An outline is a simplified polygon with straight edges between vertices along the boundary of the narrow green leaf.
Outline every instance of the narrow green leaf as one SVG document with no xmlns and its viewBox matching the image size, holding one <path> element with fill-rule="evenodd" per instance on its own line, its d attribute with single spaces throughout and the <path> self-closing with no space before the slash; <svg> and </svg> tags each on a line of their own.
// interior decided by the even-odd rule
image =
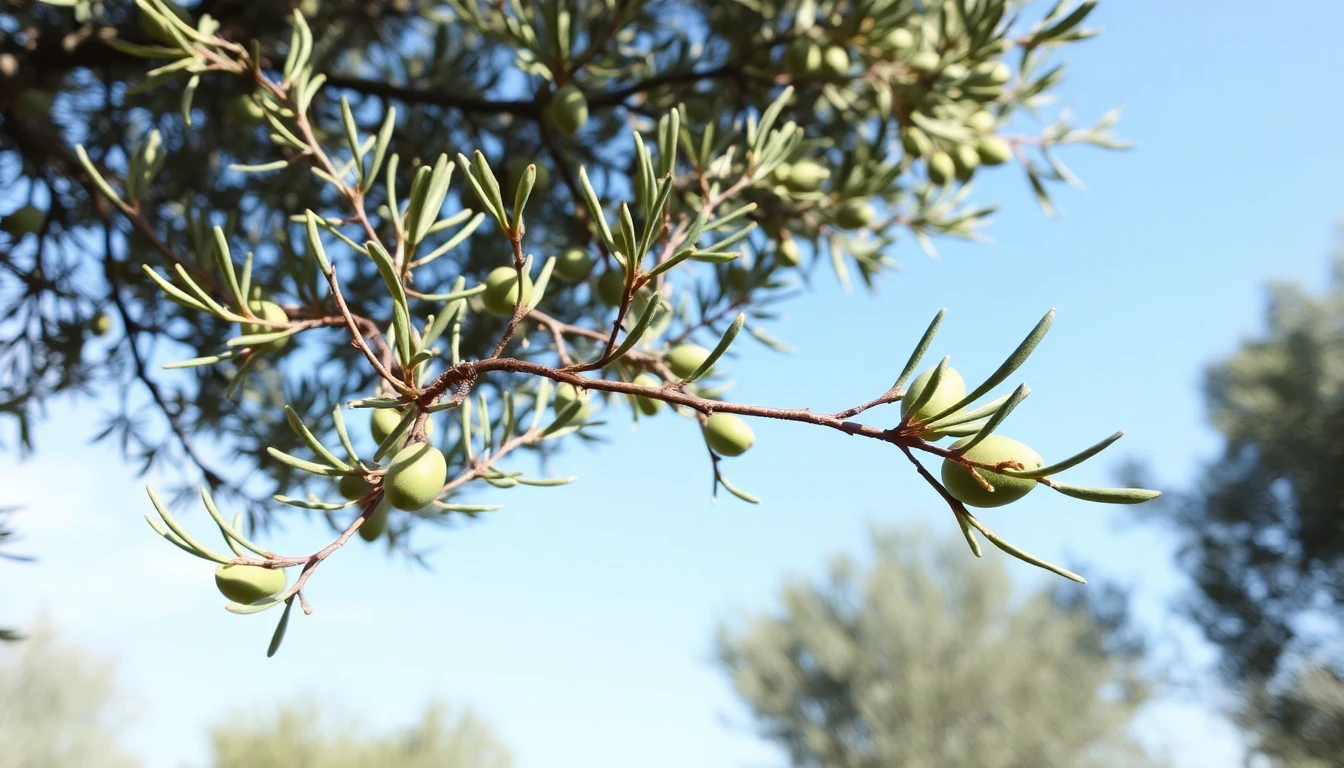
<svg viewBox="0 0 1344 768">
<path fill-rule="evenodd" d="M 899 389 L 914 372 L 923 356 L 927 352 L 946 313 L 946 308 L 940 310 L 927 328 L 892 387 L 892 389 Z"/>
<path fill-rule="evenodd" d="M 273 657 L 278 650 L 284 638 L 287 628 L 295 596 L 290 596 L 285 602 L 285 608 L 272 636 L 266 654 L 268 658 Z"/>
<path fill-rule="evenodd" d="M 1049 486 L 1059 492 L 1071 497 L 1093 502 L 1119 504 L 1134 504 L 1141 503 L 1155 499 L 1161 496 L 1161 492 L 1153 490 L 1133 488 L 1104 488 L 1082 487 L 1073 486 L 1060 483 L 1053 483 Z"/>
<path fill-rule="evenodd" d="M 694 381 L 709 371 L 725 353 L 745 324 L 745 314 L 739 313 L 733 322 L 721 338 L 719 342 L 702 364 L 688 377 L 682 380 L 687 383 Z"/>
<path fill-rule="evenodd" d="M 338 476 L 345 473 L 341 469 L 300 459 L 271 447 L 267 447 L 267 453 L 278 461 L 295 469 L 317 475 L 331 477 Z"/>
<path fill-rule="evenodd" d="M 1052 308 L 1037 324 L 1029 334 L 990 377 L 962 400 L 932 417 L 929 421 L 935 421 L 973 402 L 998 385 L 1021 366 L 1043 339 L 1053 321 L 1056 312 Z"/>
</svg>

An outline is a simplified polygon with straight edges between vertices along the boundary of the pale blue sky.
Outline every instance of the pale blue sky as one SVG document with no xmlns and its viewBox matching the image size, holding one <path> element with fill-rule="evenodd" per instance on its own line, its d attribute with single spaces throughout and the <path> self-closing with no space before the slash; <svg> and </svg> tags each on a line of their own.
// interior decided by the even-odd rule
<svg viewBox="0 0 1344 768">
<path fill-rule="evenodd" d="M 430 574 L 356 545 L 332 558 L 309 583 L 314 616 L 296 617 L 281 655 L 268 661 L 263 652 L 275 616 L 237 617 L 223 611 L 208 566 L 154 538 L 140 517 L 150 508 L 141 486 L 104 446 L 86 445 L 101 404 L 61 402 L 39 432 L 37 458 L 0 469 L 5 502 L 31 505 L 16 521 L 37 564 L 0 563 L 0 619 L 30 621 L 47 614 L 66 638 L 119 659 L 120 677 L 141 717 L 124 735 L 153 768 L 205 762 L 205 725 L 234 708 L 311 692 L 379 728 L 407 723 L 432 697 L 470 705 L 496 726 L 523 768 L 636 765 L 663 768 L 778 765 L 780 755 L 758 739 L 710 657 L 714 624 L 742 609 L 770 607 L 775 587 L 790 573 L 816 570 L 832 552 L 861 550 L 867 524 L 915 525 L 956 536 L 950 513 L 895 452 L 879 444 L 793 424 L 757 423 L 758 447 L 728 465 L 731 477 L 766 500 L 759 508 L 726 499 L 711 505 L 703 449 L 688 422 L 664 417 L 630 431 L 619 416 L 610 425 L 612 444 L 562 455 L 553 469 L 582 479 L 568 488 L 494 492 L 508 507 L 479 522 L 419 536 L 435 547 Z M 1277 5 L 1245 0 L 1215 4 L 1111 0 L 1095 14 L 1105 34 L 1075 49 L 1061 101 L 1087 120 L 1120 103 L 1127 108 L 1118 132 L 1140 146 L 1123 155 L 1080 148 L 1065 156 L 1090 189 L 1060 193 L 1061 219 L 1044 218 L 1012 168 L 984 175 L 977 196 L 1004 203 L 987 245 L 943 244 L 935 262 L 909 243 L 896 253 L 904 269 L 882 280 L 880 296 L 845 296 L 824 276 L 816 294 L 795 302 L 775 331 L 799 350 L 788 358 L 743 341 L 735 400 L 833 410 L 867 399 L 887 387 L 929 318 L 942 306 L 950 312 L 932 356 L 948 353 L 970 381 L 989 372 L 1048 307 L 1060 309 L 1055 328 L 1015 381 L 1029 381 L 1034 393 L 1003 429 L 1051 458 L 1066 455 L 1121 427 L 1129 435 L 1100 459 L 1067 475 L 1078 484 L 1104 484 L 1124 456 L 1148 458 L 1164 483 L 1184 483 L 1217 445 L 1205 423 L 1198 390 L 1202 368 L 1260 327 L 1264 280 L 1282 277 L 1322 285 L 1333 222 L 1344 209 L 1343 100 L 1337 78 L 1344 69 L 1344 5 L 1326 0 Z M 1209 657 L 1168 611 L 1182 584 L 1165 531 L 1135 524 L 1132 510 L 1079 503 L 1039 490 L 1024 502 L 982 515 L 1001 535 L 1047 558 L 1085 564 L 1085 573 L 1132 586 L 1143 625 L 1158 636 L 1158 659 L 1188 673 Z M 1231 765 L 1239 752 L 1230 731 L 1212 716 L 1216 698 L 1175 691 L 1145 714 L 1138 731 L 1182 767 Z M 274 543 L 283 552 L 312 552 L 327 533 L 295 522 Z M 1013 562 L 1018 583 L 1037 583 L 1040 574 Z M 203 513 L 187 519 L 205 530 Z"/>
</svg>

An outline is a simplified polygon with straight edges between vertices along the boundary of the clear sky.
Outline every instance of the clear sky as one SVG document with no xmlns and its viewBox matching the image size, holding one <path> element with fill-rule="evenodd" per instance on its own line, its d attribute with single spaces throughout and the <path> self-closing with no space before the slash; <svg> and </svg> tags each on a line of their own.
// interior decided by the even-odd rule
<svg viewBox="0 0 1344 768">
<path fill-rule="evenodd" d="M 618 416 L 608 446 L 575 449 L 557 460 L 553 471 L 582 478 L 567 488 L 496 491 L 508 508 L 452 531 L 425 530 L 417 540 L 435 548 L 429 573 L 357 545 L 327 561 L 309 586 L 314 615 L 296 617 L 280 656 L 263 657 L 275 614 L 244 618 L 225 613 L 206 565 L 164 544 L 145 527 L 143 483 L 113 458 L 112 447 L 87 444 L 103 404 L 60 402 L 40 431 L 38 457 L 0 467 L 1 501 L 30 506 L 16 521 L 37 564 L 0 563 L 0 619 L 7 623 L 48 617 L 67 639 L 115 658 L 137 722 L 125 731 L 126 743 L 154 768 L 205 764 L 205 726 L 231 710 L 308 693 L 379 728 L 408 723 L 433 698 L 471 706 L 496 727 L 523 768 L 635 765 L 660 768 L 780 765 L 781 755 L 752 735 L 749 720 L 711 660 L 715 623 L 772 604 L 775 588 L 789 573 L 816 571 L 834 551 L 862 551 L 867 525 L 923 525 L 956 536 L 949 512 L 894 451 L 873 442 L 791 424 L 757 423 L 758 447 L 728 465 L 731 479 L 765 498 L 762 507 L 708 498 L 709 475 L 697 432 L 683 420 L 661 417 L 632 433 Z M 1028 380 L 1034 393 L 1003 429 L 1051 458 L 1066 455 L 1121 427 L 1128 436 L 1100 459 L 1068 474 L 1076 484 L 1105 484 L 1126 455 L 1149 459 L 1163 483 L 1182 485 L 1218 445 L 1204 421 L 1199 389 L 1202 369 L 1260 327 L 1267 278 L 1323 284 L 1333 222 L 1344 210 L 1344 100 L 1337 77 L 1344 71 L 1344 4 L 1323 0 L 1279 5 L 1243 0 L 1215 4 L 1109 0 L 1094 15 L 1106 33 L 1070 52 L 1071 74 L 1060 98 L 1086 121 L 1122 103 L 1121 134 L 1139 145 L 1124 155 L 1081 148 L 1065 156 L 1089 190 L 1059 193 L 1060 219 L 1043 217 L 1014 169 L 986 174 L 976 195 L 1004 203 L 988 245 L 943 244 L 936 262 L 908 243 L 896 254 L 904 269 L 882 280 L 879 296 L 845 296 L 824 276 L 817 293 L 794 302 L 776 332 L 799 350 L 782 357 L 742 339 L 736 400 L 834 410 L 868 399 L 888 386 L 928 319 L 942 306 L 950 312 L 933 355 L 950 354 L 969 380 L 990 372 L 1047 308 L 1058 307 L 1056 327 L 1015 381 Z M 1155 660 L 1196 684 L 1171 690 L 1141 718 L 1140 735 L 1183 768 L 1236 764 L 1236 735 L 1214 715 L 1220 703 L 1198 676 L 1209 654 L 1169 611 L 1183 584 L 1165 531 L 1137 523 L 1131 509 L 1084 504 L 1039 490 L 1026 501 L 982 516 L 989 525 L 1026 549 L 1134 588 L 1138 616 L 1155 638 Z M 295 519 L 273 545 L 282 552 L 310 552 L 328 535 Z M 1040 583 L 1040 574 L 1014 562 L 1019 584 Z M 205 532 L 203 512 L 186 519 Z"/>
</svg>

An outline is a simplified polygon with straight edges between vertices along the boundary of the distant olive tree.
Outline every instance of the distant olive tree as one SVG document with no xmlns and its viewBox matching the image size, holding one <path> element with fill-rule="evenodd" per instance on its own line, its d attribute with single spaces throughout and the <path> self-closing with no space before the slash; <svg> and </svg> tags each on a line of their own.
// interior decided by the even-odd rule
<svg viewBox="0 0 1344 768">
<path fill-rule="evenodd" d="M 369 733 L 357 717 L 339 719 L 323 714 L 314 702 L 284 705 L 267 715 L 230 716 L 211 730 L 212 768 L 418 768 L 508 768 L 513 764 L 509 754 L 487 726 L 469 713 L 452 714 L 445 706 L 430 706 L 417 724 L 397 732 L 385 734 Z"/>
<path fill-rule="evenodd" d="M 59 645 L 51 631 L 40 627 L 20 641 L 0 647 L 0 766 L 19 768 L 79 768 L 85 766 L 103 768 L 131 768 L 140 762 L 123 752 L 117 742 L 117 729 L 126 715 L 124 698 L 114 687 L 114 671 L 108 663 L 75 648 Z"/>
<path fill-rule="evenodd" d="M 964 550 L 949 544 L 888 532 L 874 534 L 875 563 L 861 575 L 847 556 L 834 559 L 828 577 L 813 583 L 795 582 L 783 588 L 779 613 L 753 616 L 742 627 L 722 627 L 718 641 L 722 663 L 737 692 L 754 715 L 762 735 L 785 749 L 793 765 L 811 768 L 881 768 L 927 766 L 974 768 L 1040 768 L 1044 766 L 1144 766 L 1152 764 L 1127 730 L 1131 719 L 1149 691 L 1137 668 L 1140 648 L 1127 633 L 1117 605 L 1035 591 L 1014 601 L 1011 582 L 1000 560 L 967 569 Z"/>
</svg>

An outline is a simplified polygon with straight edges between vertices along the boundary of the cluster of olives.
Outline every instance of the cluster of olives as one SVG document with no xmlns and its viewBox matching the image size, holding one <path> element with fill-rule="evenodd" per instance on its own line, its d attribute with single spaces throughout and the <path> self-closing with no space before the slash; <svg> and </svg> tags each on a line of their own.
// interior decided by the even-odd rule
<svg viewBox="0 0 1344 768">
<path fill-rule="evenodd" d="M 1037 486 L 1035 479 L 1013 477 L 979 467 L 976 471 L 993 489 L 985 488 L 966 467 L 950 459 L 944 459 L 941 470 L 943 484 L 952 496 L 966 505 L 985 508 L 1002 506 L 1021 499 Z M 961 401 L 967 395 L 964 379 L 954 368 L 944 368 L 937 387 L 924 403 L 911 413 L 913 405 L 923 396 L 936 369 L 931 367 L 915 378 L 901 402 L 902 417 L 914 422 L 926 422 Z M 985 464 L 994 465 L 1006 462 L 1018 462 L 1024 470 L 1038 469 L 1044 465 L 1042 457 L 1028 446 L 1018 441 L 992 433 L 963 453 L 964 458 Z M 949 450 L 958 451 L 975 438 L 968 436 L 952 444 Z M 926 439 L 935 441 L 947 435 L 926 431 L 922 436 Z"/>
<path fill-rule="evenodd" d="M 786 48 L 784 56 L 784 67 L 786 72 L 795 77 L 806 78 L 837 78 L 848 74 L 852 68 L 853 64 L 849 49 L 845 46 L 836 42 L 820 43 L 807 37 L 799 37 Z"/>
<path fill-rule="evenodd" d="M 428 442 L 410 443 L 405 434 L 397 443 L 397 449 L 382 480 L 382 497 L 374 511 L 365 520 L 357 532 L 366 541 L 374 541 L 386 531 L 390 510 L 415 511 L 426 507 L 436 499 L 447 477 L 447 461 L 443 453 Z M 374 441 L 380 444 L 392 434 L 405 415 L 404 411 L 385 408 L 373 410 L 370 422 L 370 434 Z M 342 477 L 338 484 L 338 492 L 348 500 L 362 499 L 371 488 L 362 475 L 350 474 Z M 426 438 L 434 434 L 434 421 L 426 420 L 424 430 Z"/>
</svg>

